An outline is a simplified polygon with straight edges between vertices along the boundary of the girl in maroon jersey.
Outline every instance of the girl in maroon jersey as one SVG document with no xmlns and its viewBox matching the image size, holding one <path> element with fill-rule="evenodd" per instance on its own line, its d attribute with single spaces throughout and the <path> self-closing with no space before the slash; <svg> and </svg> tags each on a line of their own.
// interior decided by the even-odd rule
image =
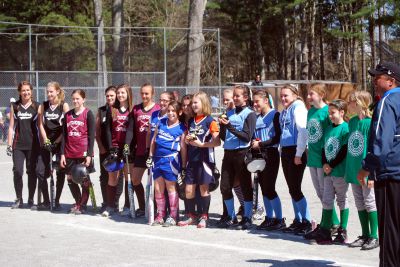
<svg viewBox="0 0 400 267">
<path fill-rule="evenodd" d="M 126 137 L 125 143 L 131 147 L 135 147 L 134 160 L 133 164 L 130 164 L 133 188 L 138 200 L 139 208 L 136 212 L 136 217 L 144 216 L 145 212 L 145 203 L 144 188 L 141 180 L 146 168 L 146 160 L 148 156 L 148 152 L 146 148 L 146 138 L 151 116 L 153 112 L 160 109 L 160 106 L 153 101 L 155 92 L 154 87 L 150 84 L 145 83 L 140 90 L 142 101 L 142 103 L 134 106 L 131 115 L 133 118 L 133 123 L 130 123 Z M 125 206 L 122 215 L 129 215 L 129 209 Z M 136 146 L 132 146 L 132 141 L 135 141 Z"/>
<path fill-rule="evenodd" d="M 72 94 L 72 102 L 74 108 L 67 112 L 64 117 L 63 130 L 63 136 L 61 146 L 61 159 L 60 164 L 62 168 L 64 168 L 67 175 L 68 184 L 76 203 L 71 209 L 71 213 L 78 214 L 84 213 L 87 203 L 89 196 L 90 179 L 85 179 L 82 184 L 82 194 L 78 185 L 72 181 L 71 170 L 75 164 L 83 164 L 87 167 L 88 173 L 94 172 L 93 162 L 92 158 L 95 135 L 95 119 L 93 113 L 88 108 L 84 107 L 85 99 L 85 91 L 81 89 L 75 89 Z"/>
<path fill-rule="evenodd" d="M 119 158 L 123 158 L 122 154 L 125 142 L 126 134 L 129 123 L 130 113 L 132 108 L 132 91 L 131 86 L 124 84 L 118 86 L 116 92 L 117 98 L 112 108 L 108 110 L 106 117 L 107 117 L 107 123 L 106 134 L 108 151 L 111 153 L 117 154 Z M 122 170 L 118 171 L 108 173 L 109 176 L 108 183 L 106 190 L 107 194 L 107 209 L 101 214 L 105 217 L 109 217 L 116 209 L 115 196 L 116 196 L 118 180 L 120 175 L 119 174 Z M 123 168 L 125 179 L 126 181 L 128 179 L 127 170 L 128 164 Z"/>
</svg>

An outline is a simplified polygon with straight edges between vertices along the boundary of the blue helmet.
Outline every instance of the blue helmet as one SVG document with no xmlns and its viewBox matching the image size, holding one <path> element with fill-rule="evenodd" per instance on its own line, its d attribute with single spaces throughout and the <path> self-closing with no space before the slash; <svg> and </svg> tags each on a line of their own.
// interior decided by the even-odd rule
<svg viewBox="0 0 400 267">
<path fill-rule="evenodd" d="M 106 157 L 102 163 L 103 167 L 108 171 L 106 172 L 113 172 L 121 170 L 124 166 L 124 163 L 122 159 L 118 157 L 118 155 L 112 153 Z"/>
</svg>

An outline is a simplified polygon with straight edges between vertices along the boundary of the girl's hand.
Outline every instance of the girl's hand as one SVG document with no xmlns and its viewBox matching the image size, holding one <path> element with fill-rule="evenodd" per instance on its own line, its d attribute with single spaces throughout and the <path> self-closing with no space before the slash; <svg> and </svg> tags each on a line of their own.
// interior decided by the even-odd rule
<svg viewBox="0 0 400 267">
<path fill-rule="evenodd" d="M 61 168 L 65 168 L 66 166 L 66 160 L 65 155 L 61 155 L 60 164 Z"/>
<path fill-rule="evenodd" d="M 84 164 L 86 167 L 90 167 L 89 166 L 91 162 L 91 157 L 89 156 L 87 156 L 85 160 Z"/>
<path fill-rule="evenodd" d="M 301 165 L 302 163 L 301 157 L 295 156 L 294 160 L 294 164 L 297 165 Z"/>
<path fill-rule="evenodd" d="M 190 141 L 189 144 L 196 147 L 203 147 L 203 143 L 197 139 L 196 140 Z"/>
<path fill-rule="evenodd" d="M 368 180 L 367 186 L 369 186 L 367 187 L 371 189 L 374 188 L 374 180 Z"/>
<path fill-rule="evenodd" d="M 329 175 L 331 173 L 332 169 L 328 164 L 324 164 L 323 166 L 323 170 L 326 175 Z"/>
<path fill-rule="evenodd" d="M 228 120 L 224 118 L 218 118 L 219 123 L 225 125 L 229 124 L 229 120 Z"/>
<path fill-rule="evenodd" d="M 252 144 L 252 148 L 254 149 L 258 149 L 261 147 L 259 145 L 260 141 L 258 140 L 253 140 Z"/>
</svg>

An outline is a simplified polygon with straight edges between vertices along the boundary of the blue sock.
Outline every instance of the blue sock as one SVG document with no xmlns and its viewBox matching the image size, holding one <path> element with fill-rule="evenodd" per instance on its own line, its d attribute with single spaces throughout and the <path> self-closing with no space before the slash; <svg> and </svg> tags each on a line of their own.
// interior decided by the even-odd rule
<svg viewBox="0 0 400 267">
<path fill-rule="evenodd" d="M 271 218 L 273 218 L 273 206 L 271 205 L 271 201 L 265 196 L 263 196 L 264 208 L 265 206 L 266 213 L 266 217 Z"/>
<path fill-rule="evenodd" d="M 253 202 L 251 201 L 244 201 L 244 216 L 248 218 L 252 218 L 253 204 Z"/>
<path fill-rule="evenodd" d="M 270 202 L 274 212 L 275 212 L 275 218 L 278 219 L 282 219 L 282 209 L 281 202 L 279 196 L 278 196 L 271 200 L 270 201 Z"/>
<path fill-rule="evenodd" d="M 311 219 L 311 218 L 307 203 L 306 199 L 304 196 L 302 199 L 297 202 L 297 204 L 299 211 L 301 214 L 302 218 L 308 220 L 310 223 Z"/>
<path fill-rule="evenodd" d="M 295 219 L 301 222 L 301 215 L 299 211 L 299 209 L 295 200 L 293 199 L 292 198 L 292 203 L 294 211 Z"/>
<path fill-rule="evenodd" d="M 233 219 L 237 216 L 235 216 L 234 199 L 232 197 L 231 199 L 225 200 L 224 201 L 225 204 L 227 208 L 227 212 L 229 216 Z"/>
</svg>

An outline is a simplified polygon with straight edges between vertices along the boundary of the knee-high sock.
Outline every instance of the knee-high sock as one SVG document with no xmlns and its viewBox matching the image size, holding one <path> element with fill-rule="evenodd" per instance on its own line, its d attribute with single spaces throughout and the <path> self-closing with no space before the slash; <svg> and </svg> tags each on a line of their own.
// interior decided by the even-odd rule
<svg viewBox="0 0 400 267">
<path fill-rule="evenodd" d="M 278 219 L 282 219 L 282 209 L 281 202 L 279 196 L 278 196 L 271 200 L 270 201 L 270 202 L 272 206 L 273 210 L 275 214 L 275 218 Z"/>
<path fill-rule="evenodd" d="M 271 202 L 268 198 L 269 197 L 263 196 L 263 200 L 266 213 L 266 217 L 269 218 L 273 218 L 273 208 Z"/>
<path fill-rule="evenodd" d="M 81 200 L 81 193 L 80 189 L 78 185 L 72 181 L 68 181 L 68 185 L 70 189 L 72 195 L 77 205 L 78 204 L 79 204 Z"/>
<path fill-rule="evenodd" d="M 377 211 L 371 211 L 373 212 L 369 212 L 368 215 L 370 226 L 370 233 L 369 237 L 378 239 L 378 220 Z"/>
<path fill-rule="evenodd" d="M 222 216 L 227 216 L 228 214 L 226 205 L 224 200 L 222 196 L 223 209 L 223 213 Z"/>
<path fill-rule="evenodd" d="M 134 184 L 133 189 L 136 194 L 138 201 L 140 211 L 141 210 L 145 210 L 145 199 L 144 188 L 142 183 L 138 184 L 140 185 L 135 185 Z"/>
<path fill-rule="evenodd" d="M 369 237 L 369 229 L 368 214 L 366 210 L 361 210 L 359 211 L 358 212 L 358 216 L 360 221 L 362 232 L 362 236 L 365 237 Z"/>
<path fill-rule="evenodd" d="M 47 203 L 46 204 L 50 203 L 49 192 L 48 184 L 47 179 L 42 179 L 44 180 L 39 180 L 42 194 L 43 196 L 43 203 Z"/>
<path fill-rule="evenodd" d="M 349 214 L 349 209 L 347 208 L 340 211 L 340 225 L 343 229 L 347 229 L 348 220 Z"/>
<path fill-rule="evenodd" d="M 323 209 L 323 213 L 324 213 L 322 217 L 323 217 L 323 219 L 320 225 L 320 227 L 326 230 L 330 230 L 332 226 L 332 214 L 333 210 L 332 209 L 328 210 L 327 209 Z"/>
<path fill-rule="evenodd" d="M 165 216 L 165 203 L 166 205 L 165 199 L 164 192 L 162 193 L 155 193 L 155 198 L 157 206 L 157 216 L 164 218 Z"/>
<path fill-rule="evenodd" d="M 237 186 L 233 188 L 236 195 L 238 199 L 241 206 L 244 206 L 244 197 L 240 186 Z"/>
<path fill-rule="evenodd" d="M 211 198 L 211 196 L 209 195 L 207 196 L 201 196 L 200 202 L 201 204 L 202 216 L 207 216 L 208 218 L 208 214 Z"/>
<path fill-rule="evenodd" d="M 115 208 L 115 197 L 117 189 L 117 186 L 106 185 L 106 196 L 107 206 L 111 208 Z"/>
<path fill-rule="evenodd" d="M 232 197 L 231 199 L 225 200 L 224 201 L 225 204 L 227 208 L 227 212 L 228 216 L 230 216 L 232 219 L 236 217 L 235 212 L 234 204 L 234 200 Z"/>
<path fill-rule="evenodd" d="M 300 213 L 303 220 L 305 219 L 310 222 L 311 220 L 311 218 L 307 202 L 305 197 L 304 197 L 296 203 L 298 207 Z"/>
<path fill-rule="evenodd" d="M 56 187 L 55 203 L 59 203 L 62 192 L 64 186 L 65 180 L 65 173 L 63 172 L 57 172 Z"/>
<path fill-rule="evenodd" d="M 244 216 L 250 219 L 252 218 L 253 206 L 253 202 L 251 201 L 244 201 Z"/>
<path fill-rule="evenodd" d="M 295 218 L 295 219 L 301 222 L 302 217 L 301 216 L 300 211 L 299 213 L 299 209 L 295 200 L 293 199 L 292 198 L 292 202 Z"/>
<path fill-rule="evenodd" d="M 339 219 L 337 215 L 337 213 L 335 207 L 333 207 L 332 217 L 332 221 L 333 225 L 339 225 L 340 223 Z"/>
<path fill-rule="evenodd" d="M 177 218 L 179 206 L 179 200 L 178 193 L 176 192 L 168 192 L 168 195 L 170 207 L 170 213 L 171 217 L 175 219 L 176 220 Z"/>
<path fill-rule="evenodd" d="M 187 211 L 187 213 L 193 216 L 195 213 L 196 199 L 194 198 L 190 199 L 186 199 L 185 202 L 185 206 L 186 204 L 185 208 Z"/>
<path fill-rule="evenodd" d="M 81 186 L 82 188 L 82 195 L 80 205 L 83 206 L 87 206 L 87 204 L 89 197 L 89 187 L 91 184 L 91 182 L 90 181 L 87 181 L 83 182 Z"/>
</svg>

